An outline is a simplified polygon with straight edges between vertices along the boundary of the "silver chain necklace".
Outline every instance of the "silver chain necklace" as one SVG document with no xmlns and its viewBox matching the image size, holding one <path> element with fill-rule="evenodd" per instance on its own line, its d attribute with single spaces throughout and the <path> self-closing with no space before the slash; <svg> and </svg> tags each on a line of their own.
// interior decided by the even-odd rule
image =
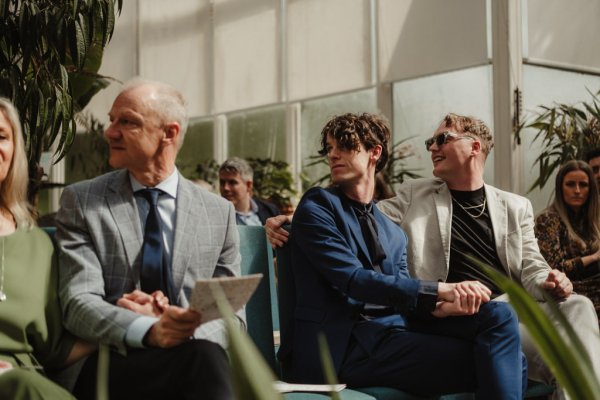
<svg viewBox="0 0 600 400">
<path fill-rule="evenodd" d="M 5 239 L 3 236 L 2 241 L 2 248 L 0 262 L 0 302 L 6 301 L 7 297 L 4 291 L 4 286 L 5 254 Z"/>
<path fill-rule="evenodd" d="M 478 218 L 482 216 L 485 211 L 486 207 L 487 200 L 485 197 L 483 203 L 478 205 L 470 206 L 465 207 L 457 200 L 453 197 L 452 199 L 469 215 L 474 218 Z M 476 216 L 467 210 L 477 209 L 481 208 L 481 210 Z"/>
</svg>

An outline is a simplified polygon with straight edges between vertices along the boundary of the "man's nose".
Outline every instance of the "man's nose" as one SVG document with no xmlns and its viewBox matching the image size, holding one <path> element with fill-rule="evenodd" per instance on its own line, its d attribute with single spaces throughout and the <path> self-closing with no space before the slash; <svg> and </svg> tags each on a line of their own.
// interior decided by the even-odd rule
<svg viewBox="0 0 600 400">
<path fill-rule="evenodd" d="M 105 131 L 104 134 L 107 139 L 115 139 L 119 137 L 119 133 L 113 123 L 111 123 Z"/>
</svg>

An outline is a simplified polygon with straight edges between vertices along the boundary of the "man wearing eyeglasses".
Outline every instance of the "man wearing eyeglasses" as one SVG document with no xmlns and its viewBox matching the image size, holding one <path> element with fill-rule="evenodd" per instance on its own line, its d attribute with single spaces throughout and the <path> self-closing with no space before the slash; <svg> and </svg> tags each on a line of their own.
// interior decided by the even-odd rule
<svg viewBox="0 0 600 400">
<path fill-rule="evenodd" d="M 586 160 L 593 170 L 594 176 L 599 185 L 600 185 L 600 148 L 597 148 L 590 151 L 586 154 Z"/>
<path fill-rule="evenodd" d="M 597 376 L 600 369 L 600 344 L 598 340 L 598 321 L 590 299 L 572 293 L 572 284 L 563 272 L 551 269 L 540 253 L 533 230 L 534 224 L 532 206 L 527 198 L 486 185 L 483 179 L 485 161 L 493 146 L 493 140 L 490 130 L 481 120 L 449 113 L 444 118 L 432 137 L 424 143 L 431 154 L 434 178 L 408 180 L 398 188 L 396 197 L 378 203 L 378 208 L 406 231 L 408 238 L 408 264 L 411 275 L 418 279 L 447 282 L 478 280 L 490 288 L 494 296 L 501 297 L 502 291 L 465 255 L 472 254 L 479 261 L 490 265 L 519 283 L 545 307 L 544 292 L 560 300 L 559 307 L 577 331 L 592 361 Z M 523 350 L 528 360 L 529 379 L 554 383 L 554 378 L 533 346 L 529 334 L 521 329 Z M 285 222 L 280 218 L 267 221 L 266 227 L 270 242 L 278 246 L 287 241 L 287 232 L 276 228 Z M 559 390 L 558 397 L 564 394 Z"/>
</svg>

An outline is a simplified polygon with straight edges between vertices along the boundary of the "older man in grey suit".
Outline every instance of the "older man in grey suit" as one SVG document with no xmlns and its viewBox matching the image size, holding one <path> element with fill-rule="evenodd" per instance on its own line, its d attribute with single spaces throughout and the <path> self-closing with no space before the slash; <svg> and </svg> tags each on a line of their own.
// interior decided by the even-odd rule
<svg viewBox="0 0 600 400">
<path fill-rule="evenodd" d="M 196 280 L 202 278 L 239 275 L 239 243 L 233 206 L 225 200 L 200 188 L 181 176 L 174 164 L 186 130 L 187 118 L 183 97 L 174 89 L 162 83 L 136 80 L 125 87 L 116 99 L 109 114 L 111 123 L 105 133 L 110 147 L 110 165 L 120 170 L 66 188 L 61 199 L 61 208 L 57 216 L 57 238 L 61 247 L 60 272 L 60 294 L 67 328 L 84 339 L 111 345 L 109 386 L 111 399 L 130 398 L 199 398 L 226 399 L 232 397 L 226 356 L 219 343 L 223 344 L 222 320 L 203 324 L 201 315 L 187 308 L 190 294 Z M 91 357 L 84 366 L 75 390 L 77 398 L 95 398 L 95 358 Z"/>
</svg>

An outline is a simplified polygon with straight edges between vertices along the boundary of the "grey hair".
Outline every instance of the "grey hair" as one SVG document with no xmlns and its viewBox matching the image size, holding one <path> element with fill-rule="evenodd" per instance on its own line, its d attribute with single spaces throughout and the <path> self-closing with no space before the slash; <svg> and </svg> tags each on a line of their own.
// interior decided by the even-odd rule
<svg viewBox="0 0 600 400">
<path fill-rule="evenodd" d="M 239 173 L 241 177 L 244 181 L 253 181 L 253 175 L 254 173 L 252 168 L 247 161 L 238 157 L 234 157 L 227 160 L 223 163 L 219 169 L 219 173 L 224 172 Z"/>
<path fill-rule="evenodd" d="M 130 80 L 124 86 L 121 93 L 144 86 L 149 86 L 153 88 L 155 96 L 146 100 L 150 105 L 152 109 L 156 112 L 163 122 L 172 121 L 176 121 L 180 127 L 180 132 L 177 145 L 178 151 L 183 144 L 186 132 L 188 127 L 189 119 L 186 107 L 186 102 L 181 92 L 170 85 L 163 82 L 148 80 L 138 77 Z"/>
</svg>

